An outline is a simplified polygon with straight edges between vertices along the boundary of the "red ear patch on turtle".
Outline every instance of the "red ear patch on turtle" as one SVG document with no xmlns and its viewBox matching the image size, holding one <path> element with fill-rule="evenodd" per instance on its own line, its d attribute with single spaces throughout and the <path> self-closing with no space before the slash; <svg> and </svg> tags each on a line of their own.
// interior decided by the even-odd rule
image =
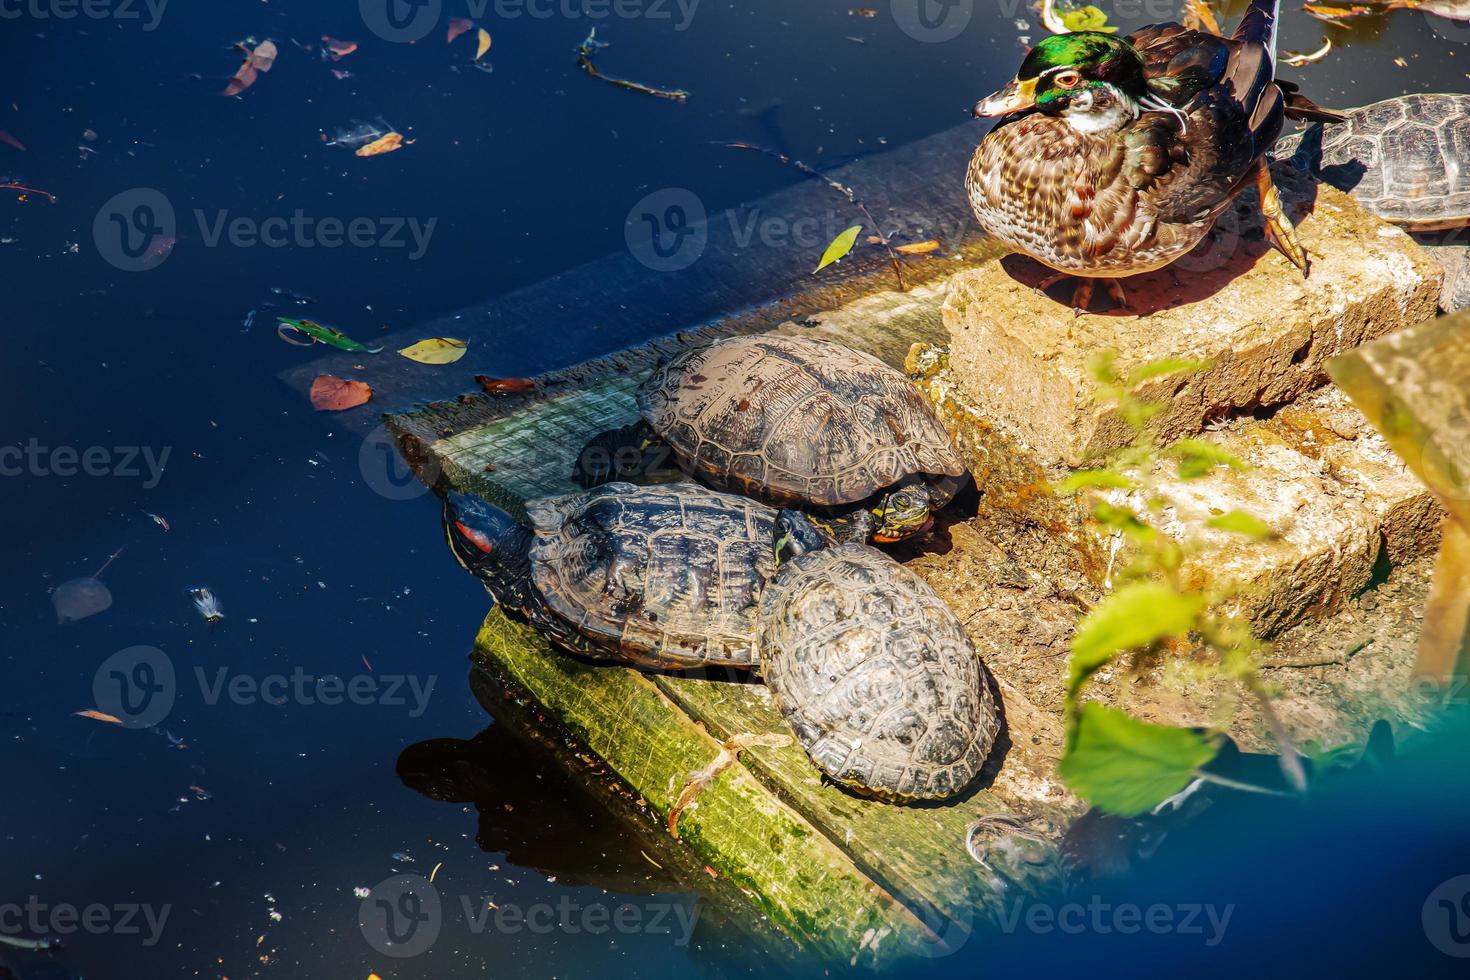
<svg viewBox="0 0 1470 980">
<path fill-rule="evenodd" d="M 461 522 L 455 520 L 455 526 L 465 538 L 472 542 L 480 550 L 487 555 L 493 552 L 493 544 L 484 533 L 470 528 Z"/>
</svg>

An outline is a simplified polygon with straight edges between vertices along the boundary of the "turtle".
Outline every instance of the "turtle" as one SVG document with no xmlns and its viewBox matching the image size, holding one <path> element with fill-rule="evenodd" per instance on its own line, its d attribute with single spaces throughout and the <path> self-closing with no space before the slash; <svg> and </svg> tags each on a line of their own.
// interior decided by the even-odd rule
<svg viewBox="0 0 1470 980">
<path fill-rule="evenodd" d="M 682 472 L 718 490 L 746 495 L 769 505 L 801 509 L 842 540 L 896 542 L 927 530 L 933 512 L 952 500 L 965 470 L 945 429 L 925 396 L 900 372 L 872 356 L 826 340 L 769 334 L 726 338 L 680 354 L 657 368 L 636 393 L 642 422 L 614 436 L 648 454 L 655 447 L 667 447 Z"/>
<path fill-rule="evenodd" d="M 947 798 L 963 790 L 983 768 L 999 730 L 999 716 L 986 669 L 955 614 L 919 576 L 877 549 L 850 543 L 805 552 L 784 562 L 761 599 L 760 634 L 764 677 L 779 710 L 816 765 L 830 779 L 858 793 L 894 802 Z"/>
<path fill-rule="evenodd" d="M 529 525 L 473 495 L 444 491 L 444 527 L 452 553 L 464 568 L 481 579 L 499 604 L 517 612 L 559 645 L 583 656 L 657 669 L 757 667 L 756 618 L 759 598 L 775 571 L 776 510 L 752 500 L 688 483 L 644 487 L 612 482 L 585 493 L 536 499 L 525 504 Z"/>
<path fill-rule="evenodd" d="M 853 791 L 893 802 L 939 798 L 959 792 L 980 768 L 996 734 L 997 714 L 979 659 L 954 616 L 922 580 L 876 548 L 856 543 L 839 544 L 807 515 L 688 483 L 642 486 L 613 482 L 584 493 L 533 500 L 526 505 L 529 525 L 471 495 L 444 490 L 444 525 L 450 549 L 462 566 L 482 580 L 497 602 L 517 612 L 562 648 L 594 659 L 649 669 L 729 667 L 772 681 L 777 703 L 820 770 Z M 842 756 L 833 747 L 838 739 L 867 739 L 864 751 Z M 832 671 L 830 683 L 811 671 Z"/>
<path fill-rule="evenodd" d="M 1470 226 L 1470 94 L 1431 93 L 1400 96 L 1345 111 L 1345 122 L 1329 125 L 1315 124 L 1277 141 L 1272 155 L 1351 195 L 1372 212 L 1416 235 Z M 1470 306 L 1470 252 L 1462 235 L 1446 240 L 1420 237 L 1420 241 L 1444 267 L 1445 279 L 1439 306 L 1447 313 Z"/>
</svg>

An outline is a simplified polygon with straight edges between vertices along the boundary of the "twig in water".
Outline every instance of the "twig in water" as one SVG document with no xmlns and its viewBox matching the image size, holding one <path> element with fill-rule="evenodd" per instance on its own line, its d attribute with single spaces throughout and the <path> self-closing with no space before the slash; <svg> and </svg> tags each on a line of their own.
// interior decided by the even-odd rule
<svg viewBox="0 0 1470 980">
<path fill-rule="evenodd" d="M 55 195 L 40 189 L 27 186 L 17 182 L 10 181 L 0 182 L 0 189 L 11 189 L 27 193 L 34 193 L 45 197 L 51 205 L 56 203 L 56 199 Z"/>
<path fill-rule="evenodd" d="M 769 148 L 744 142 L 726 142 L 718 144 L 731 148 L 750 150 L 762 153 L 821 181 L 844 196 L 848 202 L 861 211 L 882 241 L 897 279 L 899 291 L 904 293 L 907 289 L 902 270 L 902 265 L 890 242 L 888 234 L 884 232 L 865 204 L 857 197 L 852 189 L 804 162 Z"/>
<path fill-rule="evenodd" d="M 603 42 L 598 42 L 595 38 L 595 27 L 577 49 L 578 65 L 592 77 L 629 90 L 682 103 L 688 101 L 689 93 L 681 89 L 663 89 L 628 80 L 606 75 L 593 64 L 591 57 L 593 52 L 607 45 Z"/>
</svg>

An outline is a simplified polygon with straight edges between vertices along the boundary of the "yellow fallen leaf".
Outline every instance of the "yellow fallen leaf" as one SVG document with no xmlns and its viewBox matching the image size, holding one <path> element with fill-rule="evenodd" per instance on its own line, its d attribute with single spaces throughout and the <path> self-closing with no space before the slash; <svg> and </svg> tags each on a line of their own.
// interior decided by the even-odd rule
<svg viewBox="0 0 1470 980">
<path fill-rule="evenodd" d="M 483 28 L 478 28 L 478 45 L 475 60 L 478 60 L 486 54 L 491 47 L 492 41 L 490 33 Z"/>
<path fill-rule="evenodd" d="M 844 257 L 851 251 L 861 230 L 861 225 L 850 227 L 838 235 L 827 248 L 813 274 Z"/>
<path fill-rule="evenodd" d="M 941 243 L 937 240 L 928 240 L 920 242 L 912 243 L 896 246 L 895 251 L 904 254 L 927 254 L 936 251 L 941 247 Z"/>
<path fill-rule="evenodd" d="M 124 723 L 120 719 L 112 715 L 93 709 L 88 709 L 82 711 L 74 712 L 74 715 L 112 724 L 122 725 Z"/>
<path fill-rule="evenodd" d="M 423 340 L 399 351 L 402 356 L 419 363 L 435 365 L 449 364 L 457 361 L 465 355 L 467 348 L 467 342 L 454 338 L 438 337 Z"/>
<path fill-rule="evenodd" d="M 401 133 L 391 132 L 376 140 L 358 148 L 355 152 L 356 157 L 370 157 L 396 151 L 404 145 L 404 139 Z"/>
<path fill-rule="evenodd" d="M 433 882 L 438 872 L 442 866 L 443 862 L 437 863 L 427 880 L 431 883 Z"/>
</svg>

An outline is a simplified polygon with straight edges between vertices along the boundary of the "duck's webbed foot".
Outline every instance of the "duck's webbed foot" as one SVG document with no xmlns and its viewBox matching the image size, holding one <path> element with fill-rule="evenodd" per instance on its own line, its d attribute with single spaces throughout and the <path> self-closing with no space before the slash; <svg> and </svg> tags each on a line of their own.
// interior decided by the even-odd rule
<svg viewBox="0 0 1470 980">
<path fill-rule="evenodd" d="M 1097 280 L 1087 277 L 1073 275 L 1069 273 L 1058 272 L 1042 280 L 1035 289 L 1041 293 L 1060 282 L 1074 278 L 1076 282 L 1070 304 L 1076 317 L 1088 312 Z M 1123 309 L 1127 307 L 1127 297 L 1120 280 L 1112 278 L 1102 279 L 1110 297 L 1118 308 Z"/>
<path fill-rule="evenodd" d="M 1259 195 L 1261 208 L 1265 223 L 1266 239 L 1301 271 L 1304 277 L 1309 276 L 1309 266 L 1306 253 L 1297 238 L 1294 225 L 1286 213 L 1271 175 L 1267 160 L 1263 157 L 1256 165 L 1254 179 Z"/>
</svg>

